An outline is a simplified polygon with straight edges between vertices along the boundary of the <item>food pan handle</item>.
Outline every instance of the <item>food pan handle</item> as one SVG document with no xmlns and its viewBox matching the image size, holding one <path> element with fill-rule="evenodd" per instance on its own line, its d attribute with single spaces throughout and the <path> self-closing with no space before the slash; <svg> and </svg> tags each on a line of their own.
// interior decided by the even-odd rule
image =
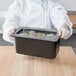
<svg viewBox="0 0 76 76">
<path fill-rule="evenodd" d="M 19 29 L 16 29 L 15 33 L 10 36 L 15 37 L 16 37 L 18 33 L 22 30 L 24 29 L 21 28 L 17 28 Z"/>
</svg>

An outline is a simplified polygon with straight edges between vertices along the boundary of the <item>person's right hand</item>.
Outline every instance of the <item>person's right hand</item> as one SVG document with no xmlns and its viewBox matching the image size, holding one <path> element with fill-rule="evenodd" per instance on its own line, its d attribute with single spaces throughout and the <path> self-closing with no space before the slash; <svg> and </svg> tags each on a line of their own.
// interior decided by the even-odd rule
<svg viewBox="0 0 76 76">
<path fill-rule="evenodd" d="M 8 33 L 10 40 L 12 40 L 13 42 L 14 38 L 13 36 L 12 38 L 12 34 L 14 34 L 16 30 L 16 28 L 13 28 L 9 30 Z"/>
</svg>

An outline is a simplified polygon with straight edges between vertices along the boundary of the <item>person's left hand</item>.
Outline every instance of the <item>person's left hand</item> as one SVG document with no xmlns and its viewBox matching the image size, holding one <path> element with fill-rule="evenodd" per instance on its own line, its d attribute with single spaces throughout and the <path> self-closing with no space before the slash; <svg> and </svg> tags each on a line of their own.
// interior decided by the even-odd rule
<svg viewBox="0 0 76 76">
<path fill-rule="evenodd" d="M 58 30 L 58 34 L 60 38 L 67 39 L 71 36 L 71 33 L 68 26 L 64 23 L 59 29 L 56 30 Z"/>
</svg>

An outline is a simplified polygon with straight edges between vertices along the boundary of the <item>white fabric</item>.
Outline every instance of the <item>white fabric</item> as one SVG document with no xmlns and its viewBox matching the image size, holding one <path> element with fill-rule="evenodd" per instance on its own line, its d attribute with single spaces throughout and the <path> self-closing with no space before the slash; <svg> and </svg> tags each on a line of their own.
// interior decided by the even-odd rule
<svg viewBox="0 0 76 76">
<path fill-rule="evenodd" d="M 53 27 L 57 29 L 61 27 L 60 26 L 64 23 L 65 23 L 69 26 L 71 34 L 72 34 L 72 28 L 71 30 L 72 24 L 69 19 L 67 15 L 67 13 L 65 9 L 60 4 L 55 1 L 51 0 L 15 0 L 13 4 L 9 7 L 8 11 L 8 15 L 7 15 L 5 23 L 3 25 L 3 39 L 7 41 L 11 42 L 8 35 L 8 32 L 10 29 L 15 27 L 16 28 L 24 26 L 31 27 L 36 27 L 41 28 L 52 29 Z"/>
</svg>

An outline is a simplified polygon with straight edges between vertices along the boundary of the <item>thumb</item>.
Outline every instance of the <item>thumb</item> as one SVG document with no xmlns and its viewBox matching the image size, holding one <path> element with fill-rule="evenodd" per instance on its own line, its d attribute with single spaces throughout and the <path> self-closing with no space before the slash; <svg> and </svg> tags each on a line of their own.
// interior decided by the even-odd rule
<svg viewBox="0 0 76 76">
<path fill-rule="evenodd" d="M 62 33 L 59 29 L 58 32 L 58 36 L 61 37 Z"/>
</svg>

